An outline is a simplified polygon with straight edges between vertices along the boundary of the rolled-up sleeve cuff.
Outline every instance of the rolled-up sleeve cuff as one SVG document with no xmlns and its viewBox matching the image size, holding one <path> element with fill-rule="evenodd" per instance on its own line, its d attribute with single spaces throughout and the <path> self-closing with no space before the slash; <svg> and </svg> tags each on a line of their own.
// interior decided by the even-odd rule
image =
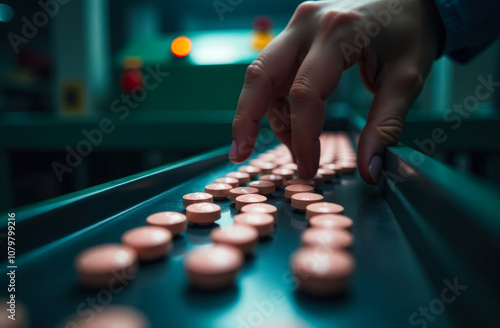
<svg viewBox="0 0 500 328">
<path fill-rule="evenodd" d="M 464 21 L 464 17 L 461 16 L 460 11 L 456 2 L 448 0 L 434 0 L 438 11 L 441 17 L 445 29 L 446 39 L 443 51 L 444 54 L 449 54 L 465 46 L 466 39 L 463 34 L 467 32 L 464 29 L 465 26 Z"/>
</svg>

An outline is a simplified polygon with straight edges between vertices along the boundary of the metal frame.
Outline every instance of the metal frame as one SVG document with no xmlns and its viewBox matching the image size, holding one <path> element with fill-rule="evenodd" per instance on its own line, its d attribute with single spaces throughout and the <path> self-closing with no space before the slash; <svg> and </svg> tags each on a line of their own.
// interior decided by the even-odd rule
<svg viewBox="0 0 500 328">
<path fill-rule="evenodd" d="M 498 203 L 500 199 L 500 189 L 481 178 L 457 171 L 419 152 L 400 143 L 396 146 L 388 147 L 385 153 L 383 177 L 379 186 L 382 193 L 409 239 L 437 290 L 443 289 L 443 279 L 451 281 L 456 277 L 458 281 L 467 285 L 467 295 L 458 298 L 456 316 L 469 324 L 477 326 L 487 326 L 494 322 L 499 322 L 498 311 L 500 304 L 498 293 L 500 289 L 500 209 Z M 365 123 L 364 119 L 358 115 L 354 114 L 350 117 L 351 131 L 358 136 Z"/>
</svg>

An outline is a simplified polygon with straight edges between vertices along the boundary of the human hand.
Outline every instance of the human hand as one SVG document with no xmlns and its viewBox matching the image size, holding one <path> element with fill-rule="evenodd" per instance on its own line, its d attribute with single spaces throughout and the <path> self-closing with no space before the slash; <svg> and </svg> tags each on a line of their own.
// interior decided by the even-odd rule
<svg viewBox="0 0 500 328">
<path fill-rule="evenodd" d="M 304 2 L 300 5 L 284 30 L 268 45 L 248 68 L 232 127 L 233 141 L 229 157 L 233 162 L 240 163 L 249 157 L 254 147 L 260 121 L 266 113 L 272 129 L 276 135 L 290 150 L 298 165 L 298 175 L 303 178 L 310 178 L 315 175 L 319 165 L 320 145 L 319 137 L 322 131 L 324 118 L 324 102 L 334 91 L 344 70 L 358 63 L 362 80 L 367 89 L 375 94 L 366 123 L 359 140 L 358 149 L 358 166 L 361 177 L 368 183 L 377 183 L 380 177 L 383 151 L 387 145 L 395 144 L 401 135 L 404 120 L 409 107 L 422 90 L 423 84 L 438 53 L 442 24 L 432 0 L 338 0 L 332 1 Z"/>
</svg>

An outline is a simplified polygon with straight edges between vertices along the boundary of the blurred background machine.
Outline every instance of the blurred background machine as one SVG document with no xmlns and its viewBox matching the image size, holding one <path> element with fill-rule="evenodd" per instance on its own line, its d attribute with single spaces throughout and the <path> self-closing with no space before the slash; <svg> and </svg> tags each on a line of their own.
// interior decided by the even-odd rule
<svg viewBox="0 0 500 328">
<path fill-rule="evenodd" d="M 5 36 L 0 41 L 0 208 L 4 210 L 65 194 L 124 177 L 176 161 L 206 150 L 228 144 L 230 140 L 231 124 L 246 68 L 265 45 L 284 27 L 300 1 L 191 1 L 177 2 L 154 0 L 103 1 L 59 0 L 25 2 L 0 0 L 0 33 Z M 500 48 L 497 42 L 464 67 L 444 58 L 437 61 L 422 94 L 415 103 L 406 124 L 401 142 L 456 168 L 500 183 L 499 107 L 500 91 L 492 91 L 488 97 L 479 101 L 474 96 L 477 85 L 492 74 L 494 80 L 500 78 L 498 62 Z M 327 121 L 348 116 L 353 110 L 365 117 L 373 96 L 362 85 L 356 67 L 345 73 L 338 88 L 328 102 Z M 474 106 L 473 110 L 458 121 L 447 114 L 455 105 Z M 445 130 L 446 140 L 437 142 L 432 138 L 436 129 Z"/>
</svg>

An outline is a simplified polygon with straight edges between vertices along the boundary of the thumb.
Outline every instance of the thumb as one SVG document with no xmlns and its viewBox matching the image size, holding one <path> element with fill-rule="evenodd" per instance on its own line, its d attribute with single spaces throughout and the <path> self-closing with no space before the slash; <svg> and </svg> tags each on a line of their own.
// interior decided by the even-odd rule
<svg viewBox="0 0 500 328">
<path fill-rule="evenodd" d="M 360 174 L 364 181 L 371 184 L 376 184 L 379 182 L 383 164 L 382 156 L 386 146 L 396 144 L 401 135 L 404 122 L 408 109 L 420 93 L 422 89 L 424 80 L 416 66 L 410 66 L 407 64 L 394 67 L 384 67 L 381 72 L 378 83 L 375 90 L 375 95 L 367 118 L 367 122 L 361 133 L 358 145 L 358 165 Z"/>
</svg>

